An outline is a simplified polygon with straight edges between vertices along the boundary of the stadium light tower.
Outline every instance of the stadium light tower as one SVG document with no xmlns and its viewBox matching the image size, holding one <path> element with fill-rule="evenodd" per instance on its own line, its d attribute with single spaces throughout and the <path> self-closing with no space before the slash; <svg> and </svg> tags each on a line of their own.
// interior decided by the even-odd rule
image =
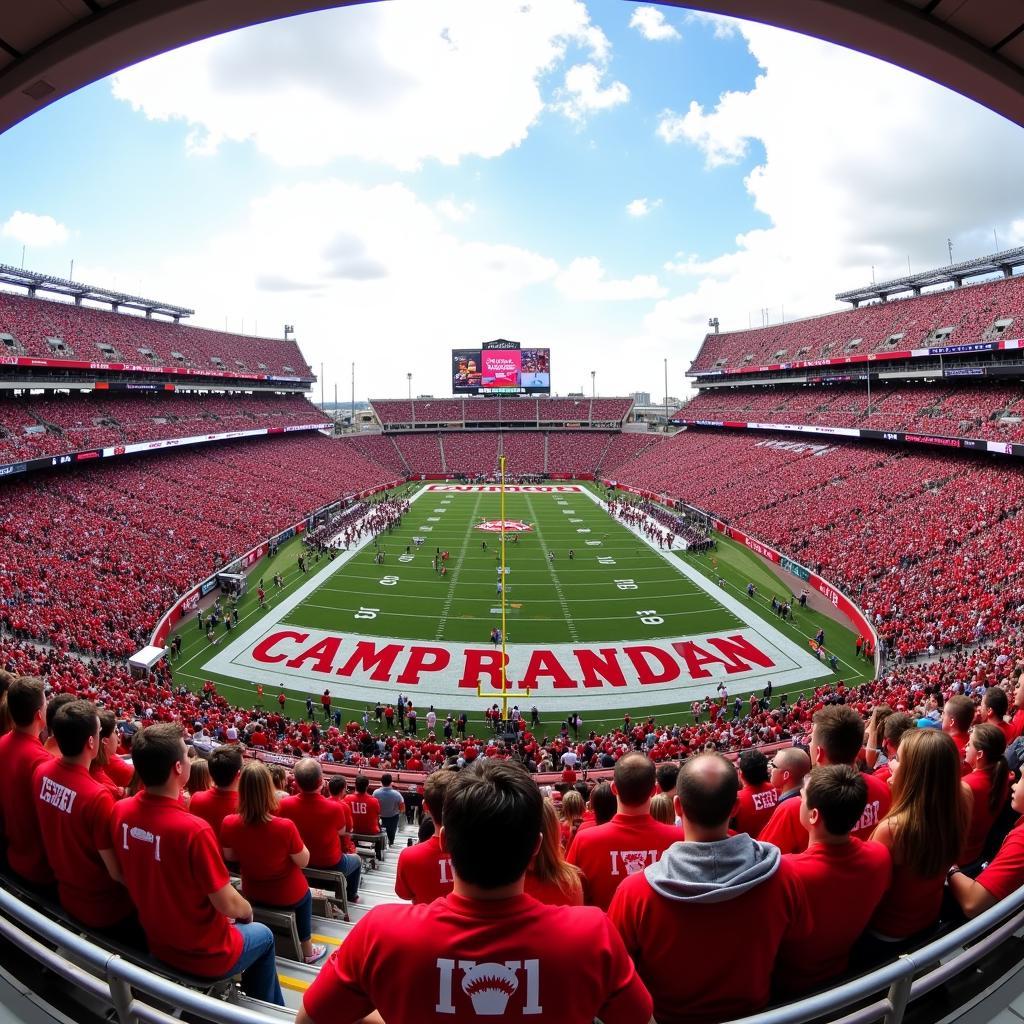
<svg viewBox="0 0 1024 1024">
<path fill-rule="evenodd" d="M 413 373 L 409 372 L 405 375 L 407 376 L 408 392 L 408 397 L 411 402 L 411 388 L 412 374 Z"/>
<path fill-rule="evenodd" d="M 592 401 L 596 396 L 596 371 L 590 371 L 592 382 Z"/>
<path fill-rule="evenodd" d="M 719 333 L 719 318 L 715 317 L 711 317 L 708 321 L 708 326 L 712 329 L 716 335 Z"/>
<path fill-rule="evenodd" d="M 284 338 L 287 342 L 295 333 L 294 325 L 284 324 Z"/>
</svg>

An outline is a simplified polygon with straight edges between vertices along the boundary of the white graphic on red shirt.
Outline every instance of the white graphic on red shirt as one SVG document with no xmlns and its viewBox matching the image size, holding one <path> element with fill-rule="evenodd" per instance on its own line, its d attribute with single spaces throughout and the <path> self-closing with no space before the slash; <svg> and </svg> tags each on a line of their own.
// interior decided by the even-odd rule
<svg viewBox="0 0 1024 1024">
<path fill-rule="evenodd" d="M 76 797 L 77 792 L 49 778 L 44 775 L 39 796 L 40 800 L 63 812 L 70 814 Z"/>
<path fill-rule="evenodd" d="M 543 1012 L 539 1000 L 539 960 L 492 962 L 478 963 L 472 960 L 458 960 L 437 958 L 439 976 L 439 996 L 435 1011 L 440 1014 L 455 1014 L 453 979 L 456 965 L 462 973 L 461 990 L 470 1000 L 475 1016 L 504 1016 L 509 1009 L 509 1001 L 520 989 L 519 971 L 525 975 L 524 1004 L 520 1011 L 521 1015 L 538 1015 Z"/>
<path fill-rule="evenodd" d="M 619 851 L 613 850 L 609 851 L 611 859 L 611 876 L 618 876 L 623 873 L 628 876 L 642 872 L 648 863 L 654 864 L 658 858 L 658 850 L 627 850 Z M 620 872 L 620 861 L 622 869 Z"/>
<path fill-rule="evenodd" d="M 161 859 L 160 855 L 161 837 L 149 831 L 137 826 L 129 828 L 128 822 L 122 823 L 122 845 L 125 850 L 129 849 L 128 837 L 154 846 L 154 859 L 159 862 Z"/>
</svg>

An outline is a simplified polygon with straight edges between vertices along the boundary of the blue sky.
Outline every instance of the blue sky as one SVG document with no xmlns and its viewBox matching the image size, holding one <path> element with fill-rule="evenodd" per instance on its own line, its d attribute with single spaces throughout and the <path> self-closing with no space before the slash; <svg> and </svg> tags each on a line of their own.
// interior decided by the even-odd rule
<svg viewBox="0 0 1024 1024">
<path fill-rule="evenodd" d="M 731 329 L 772 317 L 816 314 L 834 308 L 833 293 L 914 262 L 918 270 L 943 260 L 948 235 L 961 256 L 990 250 L 993 227 L 1006 244 L 1024 238 L 1024 203 L 1011 168 L 1024 164 L 1022 130 L 936 86 L 863 56 L 780 31 L 619 0 L 550 0 L 531 6 L 508 0 L 402 0 L 297 18 L 187 47 L 84 89 L 0 136 L 0 260 L 33 268 L 74 276 L 194 307 L 198 324 L 271 334 L 293 322 L 308 358 L 346 393 L 350 361 L 356 361 L 359 397 L 403 394 L 408 371 L 418 393 L 448 394 L 448 350 L 503 336 L 552 348 L 554 390 L 575 391 L 595 369 L 601 394 L 646 390 L 661 398 L 663 359 L 669 358 L 672 394 L 685 390 L 683 374 L 713 314 Z M 1002 153 L 996 168 L 983 155 Z"/>
</svg>

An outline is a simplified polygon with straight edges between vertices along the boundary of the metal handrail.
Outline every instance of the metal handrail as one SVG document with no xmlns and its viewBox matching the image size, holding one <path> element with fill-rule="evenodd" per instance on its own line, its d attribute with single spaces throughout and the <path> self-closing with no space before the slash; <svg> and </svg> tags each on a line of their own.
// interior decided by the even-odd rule
<svg viewBox="0 0 1024 1024">
<path fill-rule="evenodd" d="M 0 891 L 0 935 L 79 989 L 108 1002 L 116 1011 L 121 1024 L 166 1024 L 171 1019 L 163 1010 L 139 999 L 134 993 L 140 993 L 216 1024 L 281 1024 L 282 1011 L 272 1014 L 216 999 L 163 977 L 94 944 L 28 906 L 6 891 Z M 735 1024 L 799 1024 L 829 1015 L 835 1024 L 866 1024 L 884 1019 L 885 1024 L 901 1024 L 908 1004 L 965 971 L 994 950 L 1024 924 L 1024 887 L 988 911 L 948 934 L 872 972 L 823 992 L 730 1023 Z M 833 1016 L 884 991 L 885 995 L 838 1018 Z M 915 979 L 915 975 L 930 964 L 935 967 Z"/>
</svg>

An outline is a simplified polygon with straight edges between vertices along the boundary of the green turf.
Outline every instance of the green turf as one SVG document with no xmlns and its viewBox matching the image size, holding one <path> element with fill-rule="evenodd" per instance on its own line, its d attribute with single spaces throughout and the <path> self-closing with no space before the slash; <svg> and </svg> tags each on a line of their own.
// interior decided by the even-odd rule
<svg viewBox="0 0 1024 1024">
<path fill-rule="evenodd" d="M 535 530 L 507 547 L 507 639 L 516 644 L 638 640 L 705 632 L 743 625 L 741 621 L 583 495 L 563 495 L 563 506 L 553 496 L 508 494 L 505 500 L 505 518 L 533 522 Z M 499 496 L 438 492 L 420 496 L 399 529 L 380 538 L 385 564 L 374 564 L 374 545 L 367 546 L 288 615 L 287 624 L 417 640 L 487 643 L 489 632 L 500 620 L 496 590 L 498 536 L 475 530 L 478 520 L 499 518 Z M 794 622 L 784 622 L 769 609 L 772 594 L 783 596 L 786 588 L 758 556 L 741 545 L 720 537 L 719 550 L 708 555 L 675 554 L 716 582 L 722 578 L 731 594 L 747 603 L 746 584 L 754 581 L 760 594 L 750 604 L 772 627 L 804 647 L 821 626 L 840 662 L 839 678 L 855 683 L 871 676 L 871 664 L 854 657 L 854 634 L 830 617 L 797 609 Z M 211 677 L 229 701 L 254 706 L 254 684 L 203 670 L 206 662 L 215 652 L 191 620 L 180 625 L 184 654 L 175 667 L 176 678 L 195 688 Z M 297 569 L 300 539 L 284 544 L 276 557 L 250 569 L 250 592 L 240 603 L 242 631 L 262 618 L 255 596 L 256 581 L 263 576 L 273 604 L 310 579 Z M 584 712 L 587 727 L 600 729 L 622 721 L 622 710 Z M 688 703 L 659 706 L 654 712 L 660 721 L 688 720 Z M 437 547 L 450 552 L 448 577 L 440 578 L 430 564 Z M 289 691 L 288 714 L 304 716 L 306 691 Z M 358 717 L 365 702 L 337 700 L 347 719 Z M 287 583 L 283 593 L 268 586 L 275 572 L 283 572 Z M 354 620 L 361 607 L 375 609 L 375 618 Z M 653 614 L 665 621 L 654 627 L 640 620 Z M 275 706 L 276 689 L 264 696 L 266 706 Z M 635 718 L 648 710 L 639 706 L 628 709 Z M 426 539 L 418 549 L 412 541 L 415 535 Z M 313 576 L 329 563 L 313 564 Z M 555 551 L 555 562 L 548 562 L 547 550 Z M 799 594 L 800 581 L 792 579 L 793 590 Z M 381 582 L 397 576 L 393 586 Z"/>
</svg>

